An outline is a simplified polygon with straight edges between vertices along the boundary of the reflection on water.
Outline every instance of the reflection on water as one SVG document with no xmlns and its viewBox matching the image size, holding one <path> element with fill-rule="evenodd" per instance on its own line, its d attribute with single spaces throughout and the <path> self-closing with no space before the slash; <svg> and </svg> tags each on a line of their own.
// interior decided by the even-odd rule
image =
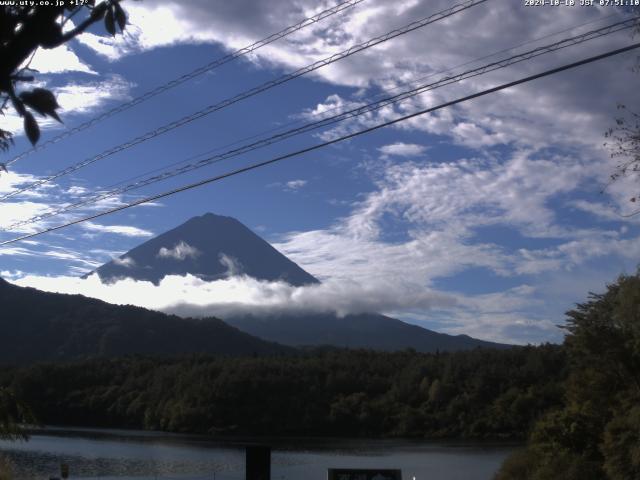
<svg viewBox="0 0 640 480">
<path fill-rule="evenodd" d="M 51 476 L 59 476 L 60 462 L 69 463 L 72 479 L 133 480 L 228 480 L 244 478 L 244 450 L 241 441 L 214 441 L 202 437 L 131 431 L 78 429 L 71 431 L 56 429 L 48 429 L 32 435 L 30 442 L 20 443 L 0 441 L 0 451 L 14 462 L 17 477 L 21 479 L 47 479 Z M 402 468 L 404 479 L 429 480 L 489 480 L 513 447 L 500 445 L 439 444 L 389 440 L 268 439 L 260 442 L 272 445 L 272 478 L 277 480 L 310 479 L 326 479 L 327 468 Z"/>
</svg>

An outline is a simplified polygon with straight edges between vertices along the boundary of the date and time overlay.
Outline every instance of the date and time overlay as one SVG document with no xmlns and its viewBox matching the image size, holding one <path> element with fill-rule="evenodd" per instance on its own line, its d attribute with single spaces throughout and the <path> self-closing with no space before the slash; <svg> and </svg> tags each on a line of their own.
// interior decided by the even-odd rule
<svg viewBox="0 0 640 480">
<path fill-rule="evenodd" d="M 640 0 L 524 0 L 524 6 L 529 7 L 571 6 L 615 6 L 619 7 L 640 6 Z"/>
<path fill-rule="evenodd" d="M 523 0 L 524 7 L 544 7 L 577 6 L 613 6 L 621 7 L 640 6 L 640 0 Z M 30 7 L 37 6 L 81 6 L 89 3 L 89 0 L 0 0 L 0 6 L 4 5 L 11 6 L 26 6 Z"/>
</svg>

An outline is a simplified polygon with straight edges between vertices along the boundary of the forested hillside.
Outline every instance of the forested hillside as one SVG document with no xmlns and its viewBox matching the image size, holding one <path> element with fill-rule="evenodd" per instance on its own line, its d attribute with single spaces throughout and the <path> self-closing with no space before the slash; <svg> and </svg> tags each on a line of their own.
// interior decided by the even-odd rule
<svg viewBox="0 0 640 480">
<path fill-rule="evenodd" d="M 438 354 L 422 354 L 410 351 L 392 353 L 344 350 L 327 350 L 286 357 L 242 358 L 217 358 L 200 356 L 178 359 L 126 358 L 63 364 L 46 364 L 17 369 L 7 368 L 0 371 L 0 384 L 9 385 L 44 424 L 142 428 L 177 432 L 333 436 L 388 436 L 522 439 L 539 414 L 561 402 L 565 357 L 561 347 L 547 345 L 505 350 L 483 350 Z"/>
<path fill-rule="evenodd" d="M 35 289 L 18 287 L 0 279 L 0 303 L 2 310 L 0 317 L 0 362 L 17 364 L 41 361 L 80 359 L 92 357 L 105 357 L 137 353 L 173 355 L 183 353 L 205 353 L 233 355 L 269 354 L 287 352 L 293 349 L 261 340 L 238 330 L 215 318 L 199 319 L 185 319 L 133 306 L 119 306 L 77 295 L 65 295 L 43 292 Z"/>
</svg>

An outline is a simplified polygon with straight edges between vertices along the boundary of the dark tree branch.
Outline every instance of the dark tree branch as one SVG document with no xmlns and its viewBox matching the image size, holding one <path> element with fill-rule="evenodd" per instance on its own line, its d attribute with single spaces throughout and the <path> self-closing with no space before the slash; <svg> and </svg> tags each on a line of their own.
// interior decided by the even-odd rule
<svg viewBox="0 0 640 480">
<path fill-rule="evenodd" d="M 113 2 L 103 2 L 97 6 L 92 10 L 91 15 L 75 28 L 72 30 L 62 35 L 58 43 L 46 48 L 53 48 L 63 44 L 79 35 L 85 31 L 92 25 L 103 18 L 104 14 Z"/>
<path fill-rule="evenodd" d="M 16 93 L 16 87 L 22 82 L 34 82 L 34 75 L 22 75 L 28 69 L 32 58 L 38 48 L 51 49 L 58 47 L 77 37 L 99 21 L 105 18 L 105 27 L 111 35 L 115 34 L 115 20 L 122 31 L 126 23 L 126 15 L 120 4 L 120 0 L 105 0 L 95 6 L 93 1 L 88 5 L 78 7 L 49 5 L 45 6 L 0 6 L 0 96 L 3 100 L 0 113 L 5 109 L 9 100 L 17 112 L 24 120 L 27 135 L 34 145 L 39 137 L 39 129 L 33 113 L 50 116 L 61 122 L 55 110 L 59 107 L 53 94 L 46 89 L 38 88 L 31 91 Z M 88 16 L 76 26 L 66 33 L 61 32 L 63 25 L 83 10 L 89 11 Z M 11 136 L 10 132 L 0 129 L 0 149 L 7 149 Z"/>
</svg>

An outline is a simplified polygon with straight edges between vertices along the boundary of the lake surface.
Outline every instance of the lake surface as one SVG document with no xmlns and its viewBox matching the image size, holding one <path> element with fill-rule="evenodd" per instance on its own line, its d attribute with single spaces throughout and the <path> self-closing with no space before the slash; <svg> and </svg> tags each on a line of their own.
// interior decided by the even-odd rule
<svg viewBox="0 0 640 480">
<path fill-rule="evenodd" d="M 70 479 L 134 480 L 244 480 L 244 451 L 242 445 L 253 440 L 219 441 L 196 436 L 117 430 L 76 429 L 72 430 L 50 428 L 33 434 L 29 442 L 14 442 L 0 441 L 0 452 L 12 460 L 17 478 L 34 478 L 46 480 L 51 476 L 59 476 L 61 461 L 70 465 Z M 506 445 L 418 442 L 397 440 L 259 439 L 272 447 L 272 480 L 326 480 L 328 468 L 401 468 L 404 480 L 473 480 L 490 480 L 507 455 L 516 447 Z"/>
</svg>

